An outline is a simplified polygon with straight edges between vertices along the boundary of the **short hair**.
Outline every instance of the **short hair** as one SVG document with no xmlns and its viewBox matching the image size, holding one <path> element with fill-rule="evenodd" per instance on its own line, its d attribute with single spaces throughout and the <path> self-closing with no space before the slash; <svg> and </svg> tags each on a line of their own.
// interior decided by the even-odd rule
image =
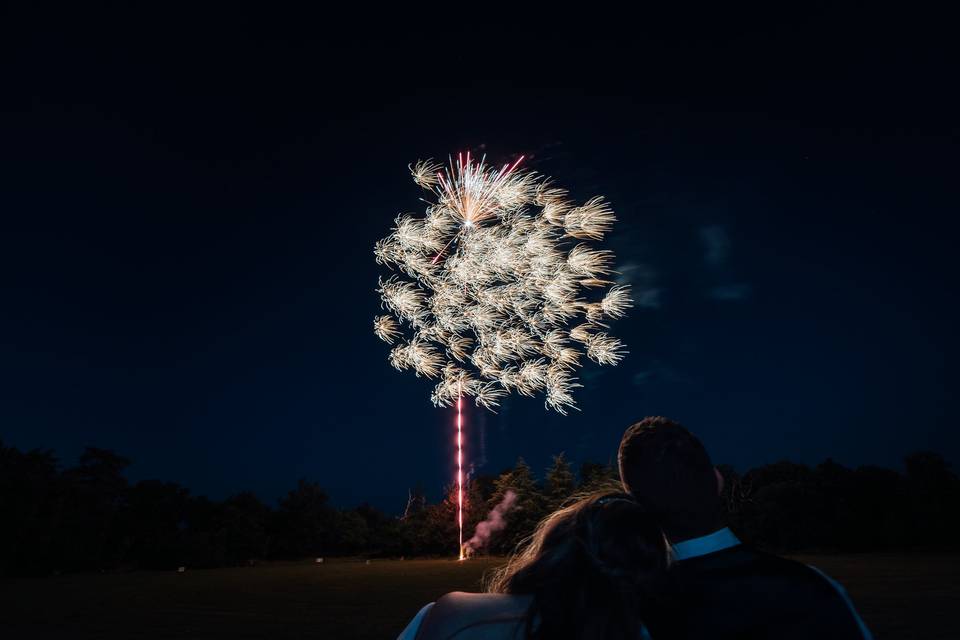
<svg viewBox="0 0 960 640">
<path fill-rule="evenodd" d="M 679 540 L 701 536 L 718 528 L 722 520 L 722 511 L 713 464 L 703 444 L 681 424 L 664 417 L 655 416 L 646 418 L 628 428 L 623 436 L 618 453 L 619 470 L 625 490 L 652 512 L 669 538 Z"/>
</svg>

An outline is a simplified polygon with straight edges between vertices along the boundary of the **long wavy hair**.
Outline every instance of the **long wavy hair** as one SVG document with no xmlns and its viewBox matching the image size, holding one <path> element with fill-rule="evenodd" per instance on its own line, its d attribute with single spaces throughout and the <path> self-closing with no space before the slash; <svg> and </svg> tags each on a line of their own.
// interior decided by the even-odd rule
<svg viewBox="0 0 960 640">
<path fill-rule="evenodd" d="M 489 592 L 532 595 L 532 602 L 527 614 L 526 636 L 529 640 L 550 639 L 570 640 L 619 639 L 637 640 L 644 617 L 657 605 L 656 585 L 668 566 L 668 546 L 662 532 L 649 513 L 627 494 L 611 491 L 603 491 L 579 499 L 548 516 L 539 524 L 535 532 L 503 568 L 494 573 L 487 586 Z"/>
</svg>

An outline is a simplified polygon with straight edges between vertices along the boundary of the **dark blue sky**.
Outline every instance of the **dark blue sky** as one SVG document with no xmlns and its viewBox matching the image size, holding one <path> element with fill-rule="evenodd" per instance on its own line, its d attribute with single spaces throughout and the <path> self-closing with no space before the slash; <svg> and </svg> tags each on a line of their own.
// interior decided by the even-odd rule
<svg viewBox="0 0 960 640">
<path fill-rule="evenodd" d="M 246 488 L 273 500 L 303 476 L 320 482 L 342 506 L 366 500 L 389 510 L 401 510 L 408 486 L 423 484 L 433 496 L 451 475 L 451 413 L 429 405 L 430 383 L 392 370 L 370 324 L 379 307 L 371 247 L 400 211 L 422 210 L 405 166 L 416 159 L 470 149 L 498 160 L 520 153 L 579 197 L 606 194 L 621 220 L 609 239 L 623 273 L 646 302 L 614 327 L 631 352 L 619 368 L 585 368 L 578 412 L 566 417 L 544 412 L 541 399 L 509 399 L 498 416 L 470 409 L 467 459 L 481 472 L 496 473 L 522 454 L 539 473 L 556 451 L 578 461 L 612 459 L 623 428 L 647 414 L 673 415 L 701 435 L 717 461 L 744 467 L 785 458 L 814 464 L 830 455 L 842 463 L 895 465 L 908 452 L 929 448 L 960 461 L 956 388 L 956 123 L 931 51 L 913 46 L 911 56 L 857 50 L 771 62 L 763 50 L 708 48 L 695 57 L 682 41 L 625 50 L 637 60 L 656 60 L 656 71 L 610 83 L 577 71 L 566 79 L 595 87 L 523 89 L 490 85 L 420 90 L 344 68 L 332 46 L 299 39 L 258 42 L 227 35 L 194 49 L 153 49 L 161 31 L 86 38 L 59 24 L 6 35 L 9 99 L 0 124 L 3 301 L 0 310 L 0 440 L 24 448 L 54 448 L 67 465 L 88 445 L 111 448 L 134 459 L 130 477 L 171 479 L 215 498 Z M 747 56 L 757 64 L 738 78 L 717 73 Z"/>
</svg>

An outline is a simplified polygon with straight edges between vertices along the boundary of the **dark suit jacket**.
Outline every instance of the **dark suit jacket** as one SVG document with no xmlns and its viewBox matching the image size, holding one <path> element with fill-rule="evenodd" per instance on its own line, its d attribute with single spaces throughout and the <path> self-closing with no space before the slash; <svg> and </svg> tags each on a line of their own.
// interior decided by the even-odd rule
<svg viewBox="0 0 960 640">
<path fill-rule="evenodd" d="M 659 592 L 663 599 L 648 612 L 645 621 L 654 640 L 697 639 L 721 640 L 732 639 L 860 640 L 869 636 L 842 589 L 816 570 L 801 563 L 758 551 L 744 545 L 737 546 L 676 562 L 670 569 Z"/>
</svg>

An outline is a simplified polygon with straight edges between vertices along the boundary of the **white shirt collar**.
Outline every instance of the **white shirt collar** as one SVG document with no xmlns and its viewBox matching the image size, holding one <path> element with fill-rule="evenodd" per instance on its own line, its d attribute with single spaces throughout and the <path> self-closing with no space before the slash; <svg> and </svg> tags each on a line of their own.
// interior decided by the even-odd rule
<svg viewBox="0 0 960 640">
<path fill-rule="evenodd" d="M 740 542 L 730 529 L 725 527 L 710 534 L 676 543 L 671 546 L 672 559 L 676 561 L 688 559 L 719 551 L 738 545 Z"/>
</svg>

